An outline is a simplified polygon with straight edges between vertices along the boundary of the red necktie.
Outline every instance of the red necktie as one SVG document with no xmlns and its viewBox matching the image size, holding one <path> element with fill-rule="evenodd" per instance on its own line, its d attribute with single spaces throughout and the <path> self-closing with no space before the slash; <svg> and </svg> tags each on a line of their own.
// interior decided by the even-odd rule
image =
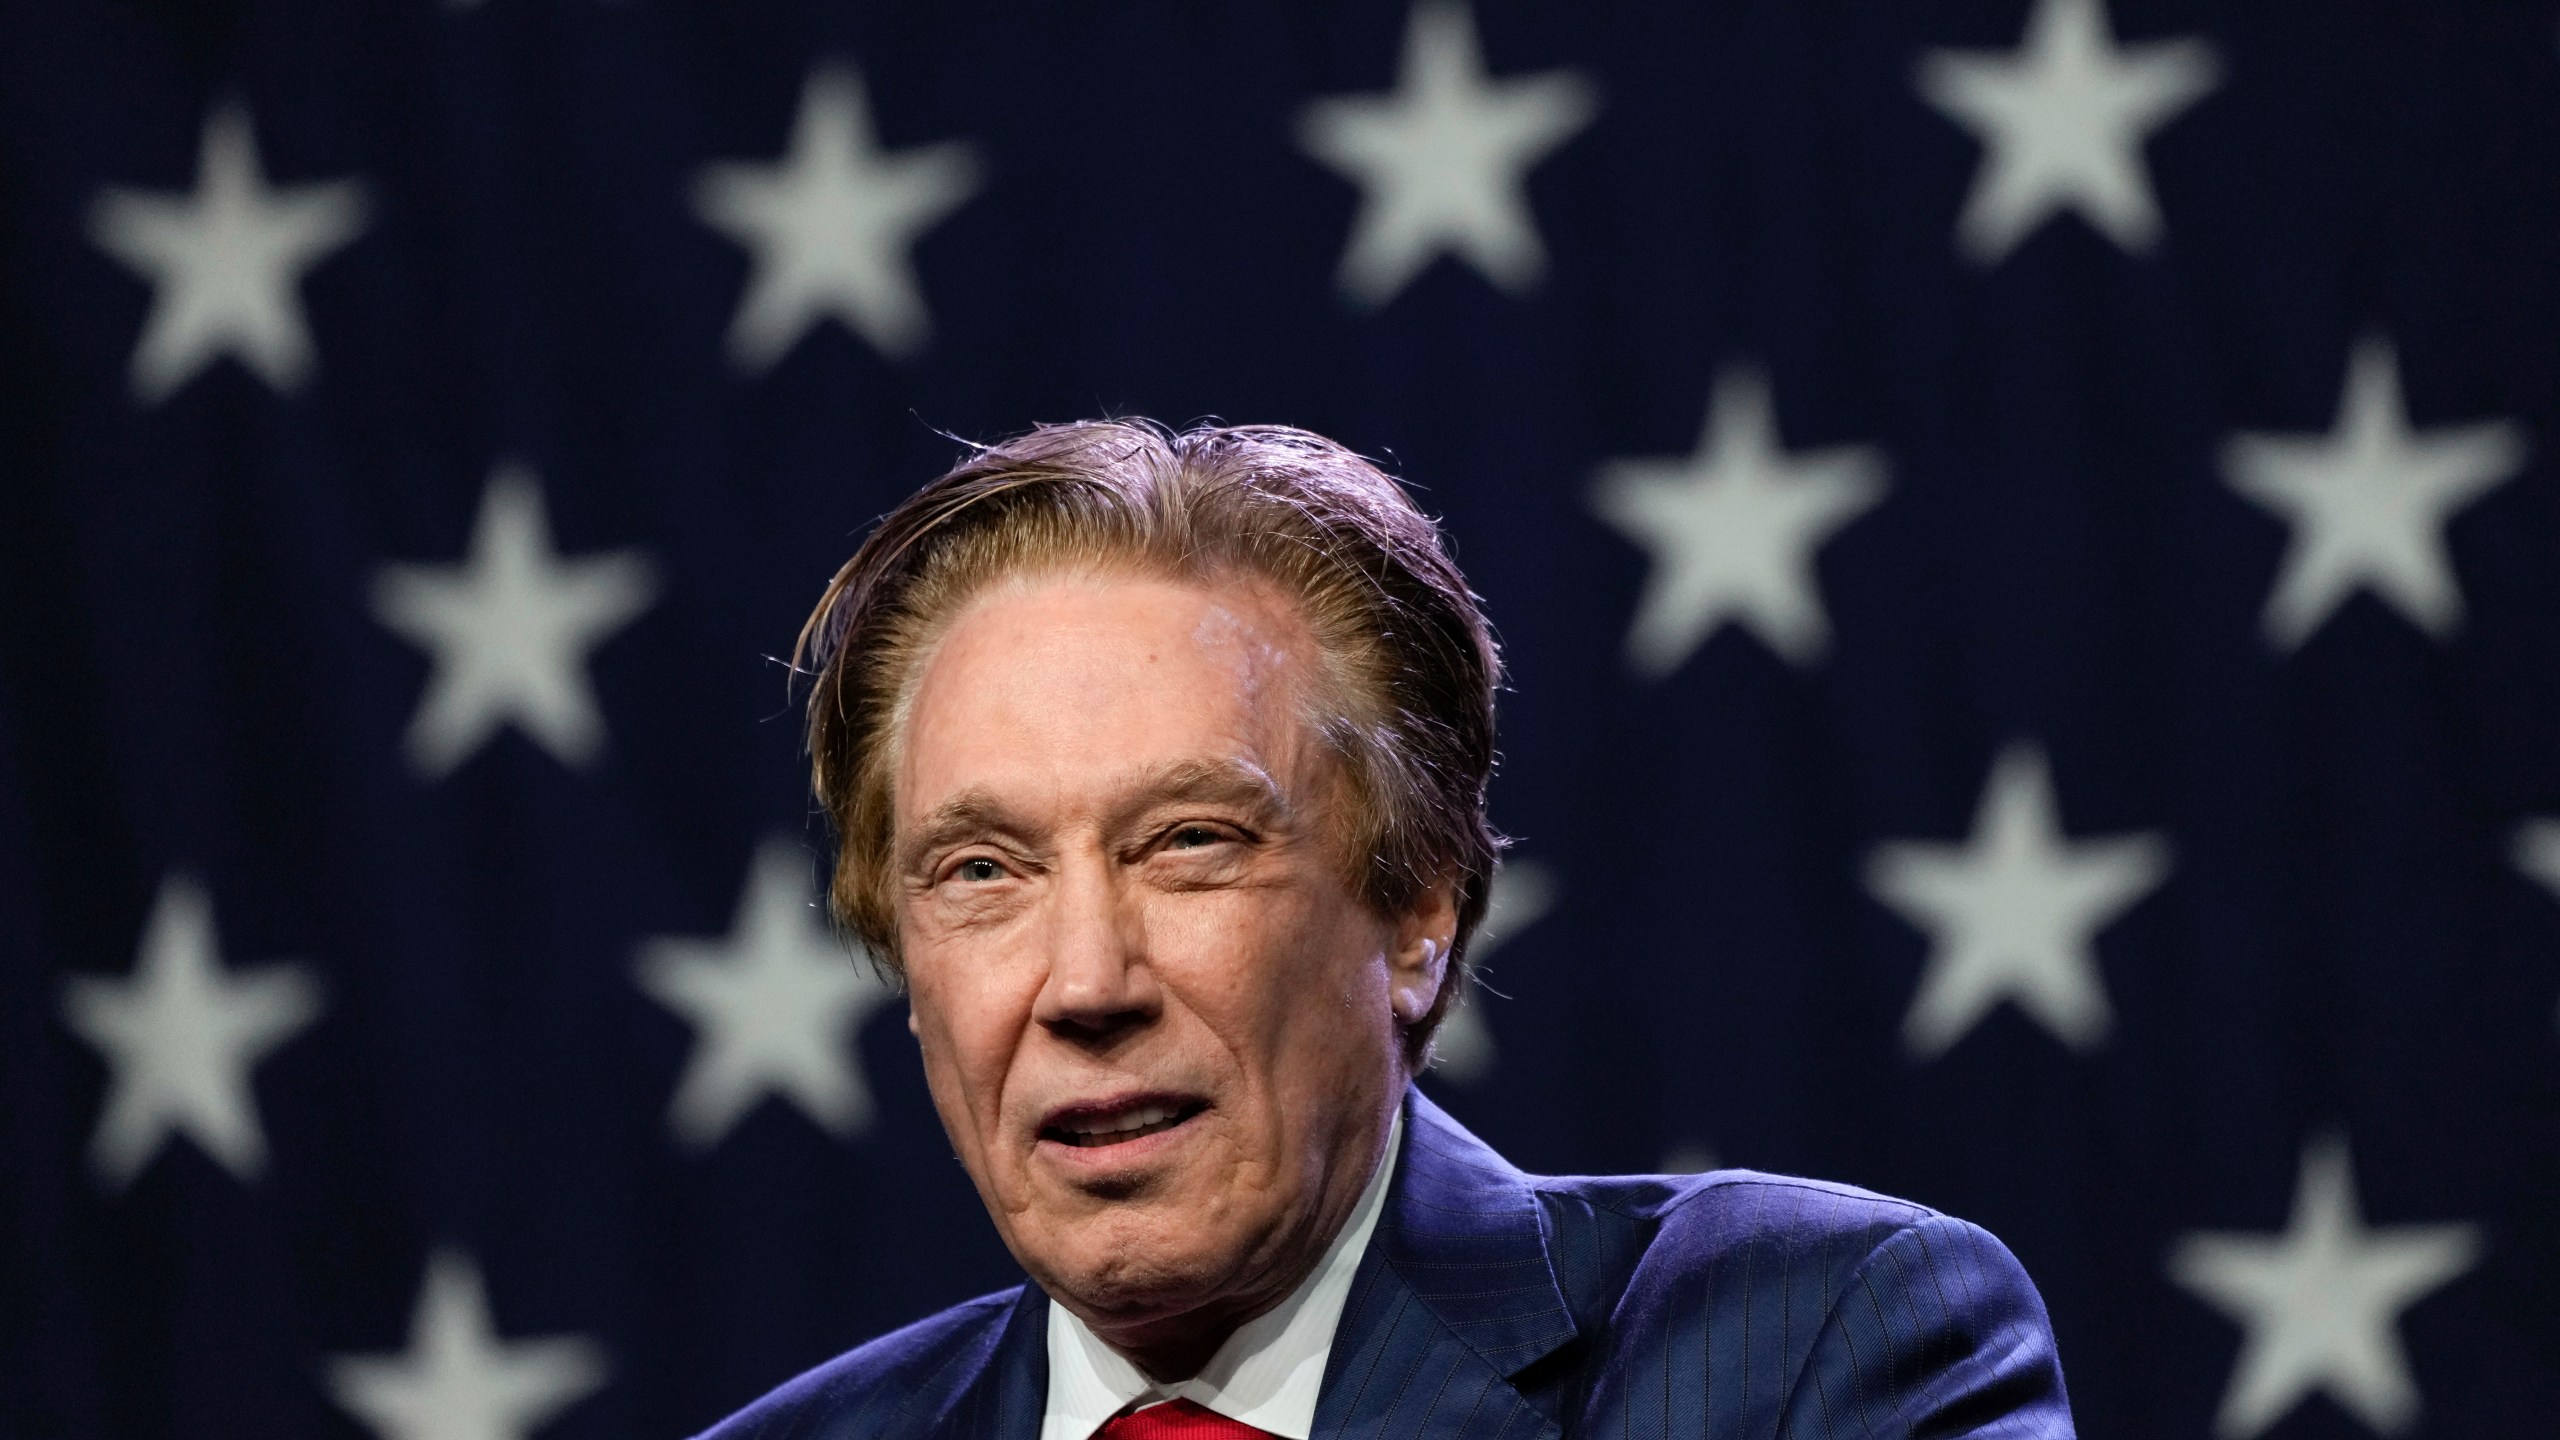
<svg viewBox="0 0 2560 1440">
<path fill-rule="evenodd" d="M 1104 1424 L 1094 1434 L 1094 1440 L 1269 1440 L 1270 1433 L 1218 1414 L 1187 1399 L 1178 1399 L 1117 1416 Z"/>
</svg>

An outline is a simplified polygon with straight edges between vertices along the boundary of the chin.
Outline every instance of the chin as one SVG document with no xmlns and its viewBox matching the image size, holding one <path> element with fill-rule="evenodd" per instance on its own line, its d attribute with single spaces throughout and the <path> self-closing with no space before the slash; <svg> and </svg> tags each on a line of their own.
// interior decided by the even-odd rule
<svg viewBox="0 0 2560 1440">
<path fill-rule="evenodd" d="M 1092 1313 L 1133 1321 L 1184 1312 L 1230 1289 L 1243 1258 L 1241 1246 L 1224 1244 L 1201 1234 L 1198 1225 L 1174 1216 L 1114 1216 L 1087 1221 L 1073 1242 L 1055 1247 L 1039 1269 L 1046 1288 Z"/>
</svg>

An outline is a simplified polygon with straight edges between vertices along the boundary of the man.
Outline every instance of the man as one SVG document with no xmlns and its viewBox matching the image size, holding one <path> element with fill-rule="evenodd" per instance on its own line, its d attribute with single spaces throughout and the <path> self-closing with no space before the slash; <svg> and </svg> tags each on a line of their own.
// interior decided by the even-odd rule
<svg viewBox="0 0 2560 1440">
<path fill-rule="evenodd" d="M 1033 1283 L 955 1307 L 820 1366 L 715 1429 L 720 1440 L 929 1435 L 1124 1440 L 1179 1436 L 2069 1436 L 2072 1424 L 2043 1306 L 2015 1260 L 1984 1231 L 1920 1207 L 1838 1186 L 1748 1173 L 1548 1180 L 1514 1170 L 1412 1088 L 1458 987 L 1500 844 L 1485 818 L 1498 664 L 1486 623 L 1429 520 L 1367 461 L 1304 431 L 1099 422 L 1048 428 L 977 453 L 888 516 L 834 581 L 803 634 L 815 783 L 839 833 L 831 900 L 840 919 L 906 986 L 934 1105 L 1000 1234 Z"/>
</svg>

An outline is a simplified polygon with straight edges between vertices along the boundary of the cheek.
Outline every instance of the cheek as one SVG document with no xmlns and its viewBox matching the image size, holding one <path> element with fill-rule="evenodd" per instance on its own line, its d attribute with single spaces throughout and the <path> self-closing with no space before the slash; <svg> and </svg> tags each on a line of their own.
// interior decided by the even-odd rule
<svg viewBox="0 0 2560 1440">
<path fill-rule="evenodd" d="M 1029 997 L 1010 994 L 1002 971 L 969 964 L 963 956 L 937 954 L 909 959 L 910 996 L 916 1031 L 936 1107 L 956 1132 L 988 1132 L 1000 1111 L 1003 1088 L 1030 1005 Z"/>
<path fill-rule="evenodd" d="M 1355 906 L 1350 914 L 1335 900 L 1280 889 L 1178 897 L 1149 929 L 1157 960 L 1188 1006 L 1264 1087 L 1281 1094 L 1334 1087 L 1344 1071 L 1357 1068 L 1379 1048 L 1379 1036 L 1392 1032 L 1382 937 Z"/>
</svg>

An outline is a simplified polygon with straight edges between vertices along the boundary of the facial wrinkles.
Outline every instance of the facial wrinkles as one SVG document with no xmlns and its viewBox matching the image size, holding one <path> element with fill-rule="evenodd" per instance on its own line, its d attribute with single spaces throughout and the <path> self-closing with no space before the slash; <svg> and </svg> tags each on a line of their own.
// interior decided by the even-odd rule
<svg viewBox="0 0 2560 1440">
<path fill-rule="evenodd" d="M 1220 669 L 1232 675 L 1247 703 L 1242 718 L 1252 719 L 1255 702 L 1274 689 L 1289 660 L 1287 649 L 1264 638 L 1259 627 L 1224 605 L 1213 605 L 1193 628 L 1192 643 Z M 1110 816 L 1083 813 L 1061 833 L 1050 837 L 1049 858 L 1063 874 L 1115 849 Z M 1237 736 L 1237 760 L 1246 768 L 1268 774 L 1261 765 L 1255 736 Z M 1128 875 L 1114 872 L 1106 883 L 1114 890 L 1107 903 L 1115 908 L 1131 903 Z M 980 597 L 983 604 L 1034 587 L 1018 582 Z M 1142 916 L 1137 927 L 1140 951 L 1147 949 L 1144 938 L 1152 928 Z M 1026 1192 L 1013 1198 L 1016 1211 L 1034 1202 Z M 965 612 L 943 634 L 946 642 L 960 630 Z M 1026 1032 L 1039 1024 L 1026 1010 L 1023 1027 Z M 1275 756 L 1275 769 L 1287 772 L 1287 762 Z M 1117 925 L 1126 922 L 1116 913 L 1105 922 Z M 1131 963 L 1147 964 L 1144 954 L 1131 957 Z M 1115 677 L 1095 676 L 1097 683 Z"/>
<path fill-rule="evenodd" d="M 911 654 L 891 696 L 882 749 L 885 774 L 894 778 L 889 808 L 896 813 L 896 790 L 905 789 L 907 745 L 916 709 L 927 679 L 946 644 L 974 612 L 997 600 L 1025 593 L 1043 581 L 1062 578 L 1065 572 L 1025 567 L 999 574 L 947 604 L 940 616 L 926 622 L 921 633 L 912 643 Z"/>
<path fill-rule="evenodd" d="M 1267 1136 L 1296 1136 L 1298 1146 L 1263 1155 L 1227 1145 L 1226 1182 L 1208 1198 L 1200 1220 L 1209 1226 L 1249 1218 L 1257 1227 L 1221 1274 L 1185 1277 L 1199 1287 L 1202 1309 L 1237 1321 L 1274 1303 L 1291 1288 L 1317 1255 L 1357 1195 L 1359 1175 L 1338 1176 L 1330 1173 L 1352 1115 L 1365 1113 L 1365 1104 L 1347 1104 L 1341 1075 L 1285 1069 L 1278 1064 L 1303 1026 L 1339 1024 L 1357 986 L 1340 986 L 1311 1005 L 1290 1002 L 1294 991 L 1277 987 L 1263 992 L 1276 1008 L 1201 1005 L 1194 1013 L 1227 1022 L 1211 1026 L 1227 1053 L 1254 1059 L 1241 1067 L 1241 1077 L 1279 1080 L 1230 1097 L 1231 1109 L 1252 1109 L 1255 1128 Z M 1322 968 L 1311 964 L 1326 948 L 1353 940 L 1295 905 L 1291 921 L 1278 932 L 1295 938 L 1279 952 L 1251 956 L 1250 963 L 1318 979 Z M 1119 1255 L 1097 1292 L 1125 1289 L 1151 1306 L 1165 1297 L 1147 1294 L 1154 1279 L 1144 1254 Z"/>
<path fill-rule="evenodd" d="M 1355 1196 L 1364 1173 L 1341 1175 L 1346 1130 L 1373 1106 L 1348 1102 L 1377 1083 L 1361 1064 L 1368 1046 L 1345 1044 L 1381 952 L 1322 852 L 1343 784 L 1294 705 L 1307 637 L 1275 634 L 1256 593 L 1227 591 L 1134 670 L 1132 654 L 1074 648 L 1111 629 L 1109 606 L 1077 612 L 1072 596 L 1044 635 L 1051 611 L 1027 609 L 964 637 L 968 614 L 957 616 L 919 670 L 910 724 L 940 705 L 939 730 L 916 739 L 943 747 L 937 785 L 991 783 L 1047 826 L 1034 843 L 1103 867 L 1121 963 L 1151 966 L 1164 1008 L 1116 1062 L 1046 1032 L 1036 994 L 1044 967 L 1015 965 L 1001 954 L 1014 937 L 959 936 L 950 967 L 919 975 L 918 1001 L 939 1014 L 924 1030 L 938 1094 L 960 1102 L 956 1139 L 1026 1257 L 1069 1266 L 1102 1297 L 1115 1289 L 1140 1303 L 1151 1280 L 1213 1308 L 1276 1299 Z M 1128 782 L 1081 768 L 1086 745 L 1113 741 L 1115 725 L 1166 738 L 1155 754 L 1261 767 L 1287 801 L 1248 885 L 1215 886 L 1207 895 L 1152 889 L 1140 868 L 1117 863 L 1108 816 Z M 1024 1111 L 1129 1085 L 1196 1088 L 1229 1112 L 1199 1137 L 1209 1145 L 1155 1197 L 1187 1211 L 1169 1248 L 1164 1211 L 1055 1195 L 1019 1143 Z M 987 743 L 983 709 L 952 712 L 923 671 L 946 661 L 979 672 L 956 692 L 1024 717 L 1028 756 Z M 1158 681 L 1171 708 L 1057 705 L 1105 683 L 1145 696 Z M 1173 664 L 1185 650 L 1229 681 L 1204 693 Z M 1217 1254 L 1179 1243 L 1206 1229 L 1229 1234 L 1237 1247 Z M 939 803 L 914 789 L 916 753 L 906 753 L 896 774 L 917 802 Z M 1187 737 L 1183 726 L 1205 706 L 1218 718 Z M 1038 669 L 1054 687 L 1045 700 L 1029 673 Z"/>
<path fill-rule="evenodd" d="M 1079 583 L 1102 586 L 1129 579 L 1152 580 L 1171 585 L 1226 584 L 1264 604 L 1295 608 L 1279 588 L 1255 573 L 1229 570 L 1210 578 L 1184 578 L 1111 563 L 1106 559 L 1027 565 L 995 576 L 955 603 L 920 637 L 892 698 L 881 753 L 891 815 L 896 815 L 898 793 L 907 788 L 905 760 L 916 706 L 935 660 L 972 613 L 1003 599 L 1022 596 L 1046 584 Z M 1323 697 L 1343 688 L 1331 658 L 1300 616 L 1299 634 L 1309 652 L 1302 665 L 1286 639 L 1223 603 L 1213 603 L 1193 629 L 1193 644 L 1236 677 L 1249 714 L 1263 713 L 1266 696 L 1284 686 L 1302 724 L 1282 728 L 1280 737 L 1289 751 L 1304 747 L 1331 724 Z M 1346 776 L 1327 777 L 1328 800 L 1348 799 Z M 1283 773 L 1291 756 L 1268 756 L 1273 774 Z M 893 874 L 902 868 L 894 840 L 889 861 Z"/>
<path fill-rule="evenodd" d="M 1305 1054 L 1307 1032 L 1358 1023 L 1363 998 L 1361 979 L 1384 972 L 1375 938 L 1349 914 L 1326 915 L 1300 890 L 1284 923 L 1272 928 L 1285 939 L 1278 952 L 1252 957 L 1255 964 L 1288 973 L 1291 985 L 1262 987 L 1259 1007 L 1221 1005 L 1202 1008 L 1228 1021 L 1220 1039 L 1235 1055 L 1255 1057 L 1246 1070 L 1271 1081 L 1254 1096 L 1266 1133 L 1299 1136 L 1303 1146 L 1294 1154 L 1283 1152 L 1264 1158 L 1242 1157 L 1235 1182 L 1240 1189 L 1268 1194 L 1302 1186 L 1301 1205 L 1322 1205 L 1325 1163 L 1330 1159 L 1343 1115 L 1358 1112 L 1342 1089 L 1363 1079 L 1359 1073 L 1314 1072 L 1282 1063 L 1293 1052 Z M 1357 949 L 1360 963 L 1345 968 L 1326 963 L 1328 956 Z M 1276 1216 L 1281 1222 L 1265 1240 L 1274 1247 L 1288 1241 L 1287 1216 Z M 1326 1047 L 1315 1052 L 1336 1060 L 1341 1053 Z"/>
</svg>

